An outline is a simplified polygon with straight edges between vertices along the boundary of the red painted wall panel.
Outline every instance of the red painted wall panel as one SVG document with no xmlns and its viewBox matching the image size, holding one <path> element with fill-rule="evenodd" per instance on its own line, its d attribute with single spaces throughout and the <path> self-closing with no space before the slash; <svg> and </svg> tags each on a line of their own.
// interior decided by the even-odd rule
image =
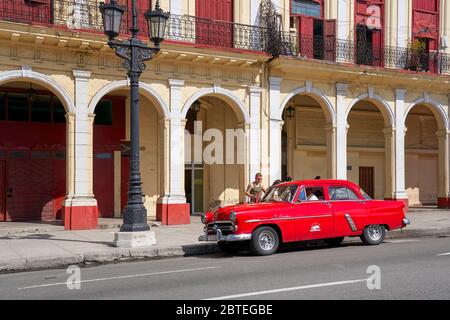
<svg viewBox="0 0 450 320">
<path fill-rule="evenodd" d="M 125 137 L 125 98 L 118 97 L 106 98 L 112 100 L 113 110 L 113 125 L 94 125 L 94 157 L 93 161 L 94 177 L 94 182 L 93 191 L 98 204 L 99 214 L 100 217 L 114 217 L 114 151 L 121 151 L 121 142 Z"/>
<path fill-rule="evenodd" d="M 5 210 L 6 190 L 6 163 L 4 160 L 0 160 L 0 222 L 5 221 Z"/>
</svg>

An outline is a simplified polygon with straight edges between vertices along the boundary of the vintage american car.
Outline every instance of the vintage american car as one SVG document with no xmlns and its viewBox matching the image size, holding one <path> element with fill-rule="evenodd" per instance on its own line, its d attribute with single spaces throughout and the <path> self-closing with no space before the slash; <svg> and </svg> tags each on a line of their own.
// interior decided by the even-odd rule
<svg viewBox="0 0 450 320">
<path fill-rule="evenodd" d="M 204 225 L 204 234 L 199 237 L 199 241 L 217 241 L 222 250 L 230 252 L 236 249 L 240 245 L 249 243 L 252 253 L 259 255 L 269 255 L 275 253 L 281 243 L 305 241 L 323 239 L 330 245 L 339 245 L 345 237 L 360 237 L 365 244 L 372 245 L 378 245 L 384 240 L 385 232 L 407 226 L 411 222 L 405 216 L 406 211 L 404 202 L 398 201 L 373 200 L 357 185 L 348 181 L 338 180 L 304 180 L 284 183 L 271 187 L 264 196 L 260 203 L 250 204 L 243 204 L 221 207 L 213 212 L 206 212 L 201 218 Z"/>
</svg>

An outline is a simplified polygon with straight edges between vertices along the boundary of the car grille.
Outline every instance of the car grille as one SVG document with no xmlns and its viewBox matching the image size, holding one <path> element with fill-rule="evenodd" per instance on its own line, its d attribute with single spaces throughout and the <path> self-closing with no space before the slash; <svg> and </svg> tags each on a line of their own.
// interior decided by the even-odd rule
<svg viewBox="0 0 450 320">
<path fill-rule="evenodd" d="M 218 221 L 210 223 L 209 223 L 206 228 L 208 236 L 210 234 L 216 234 L 216 229 L 220 229 L 223 235 L 227 235 L 232 234 L 236 231 L 235 226 L 233 222 L 229 221 Z"/>
</svg>

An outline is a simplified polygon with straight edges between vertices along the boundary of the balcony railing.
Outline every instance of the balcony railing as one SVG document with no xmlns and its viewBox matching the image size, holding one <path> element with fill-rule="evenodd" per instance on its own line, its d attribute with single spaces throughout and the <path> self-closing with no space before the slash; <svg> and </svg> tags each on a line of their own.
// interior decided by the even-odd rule
<svg viewBox="0 0 450 320">
<path fill-rule="evenodd" d="M 102 17 L 98 8 L 101 1 L 93 0 L 24 0 L 20 1 L 12 0 L 0 0 L 0 20 L 39 25 L 45 25 L 89 32 L 102 33 Z M 192 16 L 171 14 L 166 31 L 166 39 L 186 42 L 209 46 L 228 48 L 235 48 L 256 51 L 266 51 L 263 44 L 264 28 L 260 27 L 203 18 Z M 138 10 L 138 24 L 141 31 L 140 35 L 148 38 L 148 29 L 143 10 Z M 129 34 L 132 19 L 130 9 L 123 17 L 121 31 L 124 36 Z"/>
<path fill-rule="evenodd" d="M 282 41 L 284 47 L 292 48 L 290 55 L 296 56 L 300 58 L 306 58 L 318 60 L 332 61 L 340 63 L 359 65 L 364 65 L 421 72 L 428 72 L 438 74 L 450 74 L 450 55 L 435 51 L 415 51 L 409 48 L 393 47 L 389 46 L 381 47 L 375 47 L 370 43 L 356 43 L 353 41 L 337 39 L 325 39 L 322 37 L 309 37 L 301 36 L 291 33 L 283 33 L 282 37 Z M 287 54 L 280 52 L 282 56 Z"/>
</svg>

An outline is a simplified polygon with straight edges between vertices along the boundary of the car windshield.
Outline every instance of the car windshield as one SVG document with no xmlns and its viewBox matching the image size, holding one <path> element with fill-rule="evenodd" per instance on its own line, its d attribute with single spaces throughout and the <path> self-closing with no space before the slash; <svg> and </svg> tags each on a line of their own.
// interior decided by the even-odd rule
<svg viewBox="0 0 450 320">
<path fill-rule="evenodd" d="M 264 197 L 262 201 L 263 202 L 290 202 L 293 200 L 298 187 L 297 185 L 289 185 L 285 186 L 275 186 L 270 188 Z"/>
</svg>

